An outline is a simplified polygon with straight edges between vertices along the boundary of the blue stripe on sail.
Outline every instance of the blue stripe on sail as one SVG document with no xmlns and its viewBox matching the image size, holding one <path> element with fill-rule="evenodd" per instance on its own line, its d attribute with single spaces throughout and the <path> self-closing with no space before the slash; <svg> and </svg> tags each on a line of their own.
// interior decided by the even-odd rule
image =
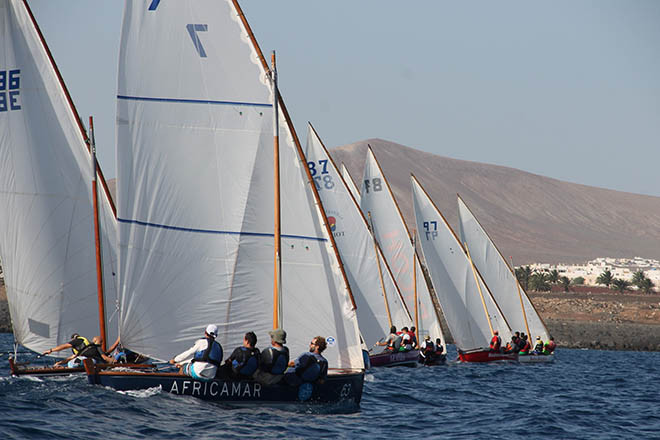
<svg viewBox="0 0 660 440">
<path fill-rule="evenodd" d="M 154 227 L 164 229 L 188 232 L 211 234 L 230 235 L 257 236 L 262 237 L 274 237 L 273 233 L 244 232 L 238 231 L 228 231 L 214 230 L 190 228 L 175 226 L 165 225 L 135 220 L 117 218 L 118 222 L 122 223 L 133 224 L 150 227 Z M 328 241 L 325 237 L 315 237 L 283 234 L 281 235 L 282 238 L 302 239 L 318 241 Z"/>
<path fill-rule="evenodd" d="M 170 98 L 148 97 L 117 95 L 117 99 L 123 100 L 157 102 L 180 103 L 208 104 L 215 105 L 251 106 L 258 107 L 272 107 L 272 104 L 268 103 L 254 103 L 246 102 L 224 101 L 207 100 L 189 99 Z"/>
</svg>

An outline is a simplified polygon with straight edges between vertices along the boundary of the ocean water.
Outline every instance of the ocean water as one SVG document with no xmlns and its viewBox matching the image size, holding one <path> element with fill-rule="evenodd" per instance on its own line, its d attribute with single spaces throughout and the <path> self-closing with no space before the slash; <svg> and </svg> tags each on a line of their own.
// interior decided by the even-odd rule
<svg viewBox="0 0 660 440">
<path fill-rule="evenodd" d="M 360 410 L 349 414 L 335 414 L 313 409 L 289 411 L 265 407 L 234 409 L 184 396 L 175 396 L 156 390 L 123 393 L 88 384 L 84 376 L 37 379 L 9 377 L 7 354 L 0 355 L 0 439 L 82 439 L 105 437 L 116 439 L 151 438 L 173 439 L 178 438 L 212 439 L 219 438 L 392 438 L 503 439 L 532 438 L 569 439 L 660 439 L 660 353 L 560 349 L 553 364 L 542 365 L 450 363 L 439 367 L 377 369 L 368 371 Z M 12 351 L 12 334 L 0 334 L 0 352 Z M 455 358 L 455 351 L 449 351 L 450 359 Z M 35 355 L 23 355 L 23 360 Z"/>
</svg>

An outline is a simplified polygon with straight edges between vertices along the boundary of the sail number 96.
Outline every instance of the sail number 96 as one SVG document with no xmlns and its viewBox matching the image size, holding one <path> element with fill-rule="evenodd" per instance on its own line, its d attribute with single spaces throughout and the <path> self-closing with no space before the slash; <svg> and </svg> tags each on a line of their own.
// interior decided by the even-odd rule
<svg viewBox="0 0 660 440">
<path fill-rule="evenodd" d="M 316 162 L 312 161 L 307 162 L 310 173 L 313 179 L 318 190 L 328 189 L 333 189 L 335 185 L 331 175 L 329 173 L 327 168 L 328 166 L 328 160 L 324 159 Z"/>
<path fill-rule="evenodd" d="M 21 108 L 19 101 L 20 91 L 20 69 L 14 70 L 0 70 L 0 112 L 5 112 L 9 110 L 20 110 Z"/>
<path fill-rule="evenodd" d="M 438 222 L 436 221 L 424 221 L 423 223 L 424 233 L 425 231 L 426 240 L 434 240 L 438 236 L 437 227 Z"/>
</svg>

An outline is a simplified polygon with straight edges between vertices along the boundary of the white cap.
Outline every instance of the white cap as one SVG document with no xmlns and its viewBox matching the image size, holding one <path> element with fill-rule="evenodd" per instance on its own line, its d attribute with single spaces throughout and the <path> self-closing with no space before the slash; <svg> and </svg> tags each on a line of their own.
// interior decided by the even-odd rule
<svg viewBox="0 0 660 440">
<path fill-rule="evenodd" d="M 218 333 L 218 327 L 214 324 L 209 324 L 206 328 L 206 333 L 214 337 L 217 337 Z"/>
</svg>

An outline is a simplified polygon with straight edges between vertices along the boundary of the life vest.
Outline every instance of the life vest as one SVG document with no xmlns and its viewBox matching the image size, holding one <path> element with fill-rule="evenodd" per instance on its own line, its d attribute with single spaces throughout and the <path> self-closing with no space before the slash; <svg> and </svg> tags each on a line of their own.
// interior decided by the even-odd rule
<svg viewBox="0 0 660 440">
<path fill-rule="evenodd" d="M 493 336 L 490 342 L 490 349 L 494 350 L 495 351 L 499 351 L 499 350 L 501 346 L 501 337 L 500 339 L 499 335 L 493 335 Z"/>
<path fill-rule="evenodd" d="M 239 347 L 239 351 L 238 356 L 232 360 L 232 369 L 234 373 L 246 376 L 252 376 L 257 370 L 259 363 L 259 350 L 255 348 Z"/>
<path fill-rule="evenodd" d="M 207 337 L 207 348 L 204 350 L 200 350 L 196 352 L 193 358 L 192 362 L 207 362 L 212 364 L 216 366 L 220 366 L 223 356 L 223 351 L 221 345 L 212 338 Z"/>
<path fill-rule="evenodd" d="M 543 354 L 550 354 L 554 351 L 556 347 L 556 343 L 555 342 L 550 340 L 545 343 Z"/>
<path fill-rule="evenodd" d="M 320 379 L 325 377 L 327 374 L 328 364 L 327 360 L 320 355 L 315 353 L 305 353 L 306 364 L 296 369 L 296 375 L 304 382 L 315 382 Z"/>
<path fill-rule="evenodd" d="M 425 340 L 423 350 L 424 356 L 426 356 L 435 352 L 435 347 L 433 342 L 431 341 L 426 342 Z"/>
<path fill-rule="evenodd" d="M 519 353 L 520 354 L 528 354 L 530 350 L 531 346 L 529 342 L 530 341 L 524 341 L 524 344 L 522 348 Z"/>
<path fill-rule="evenodd" d="M 273 347 L 268 347 L 261 355 L 261 364 L 267 367 L 264 371 L 276 375 L 283 374 L 287 368 L 289 359 L 289 352 L 287 347 L 284 347 L 280 350 Z"/>
<path fill-rule="evenodd" d="M 72 348 L 72 352 L 76 355 L 80 354 L 86 348 L 92 344 L 85 337 L 79 336 L 72 340 Z M 73 343 L 73 341 L 80 341 L 76 343 Z"/>
<path fill-rule="evenodd" d="M 536 344 L 534 348 L 534 351 L 538 352 L 542 352 L 543 350 L 543 343 L 544 342 L 540 341 L 537 343 Z"/>
</svg>

